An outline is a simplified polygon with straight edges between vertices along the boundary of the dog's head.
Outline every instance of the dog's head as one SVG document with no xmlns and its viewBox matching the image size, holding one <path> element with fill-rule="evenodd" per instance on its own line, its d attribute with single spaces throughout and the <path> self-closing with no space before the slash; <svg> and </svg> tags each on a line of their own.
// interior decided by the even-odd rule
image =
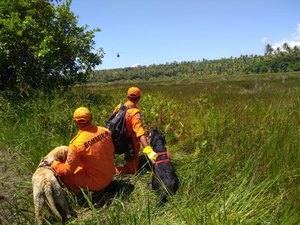
<svg viewBox="0 0 300 225">
<path fill-rule="evenodd" d="M 165 136 L 155 127 L 151 127 L 149 132 L 150 142 L 151 147 L 157 152 L 164 151 L 165 151 L 165 147 L 166 143 Z"/>
<path fill-rule="evenodd" d="M 51 151 L 50 151 L 46 157 L 53 156 L 56 161 L 65 162 L 67 158 L 68 150 L 69 150 L 68 146 L 59 146 L 55 148 Z M 42 160 L 43 162 L 43 159 Z"/>
</svg>

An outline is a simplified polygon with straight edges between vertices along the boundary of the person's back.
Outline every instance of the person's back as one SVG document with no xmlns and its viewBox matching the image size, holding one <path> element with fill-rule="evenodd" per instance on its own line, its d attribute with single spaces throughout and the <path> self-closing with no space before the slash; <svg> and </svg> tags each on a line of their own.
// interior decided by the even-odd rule
<svg viewBox="0 0 300 225">
<path fill-rule="evenodd" d="M 126 122 L 126 129 L 127 137 L 131 139 L 133 134 L 137 133 L 136 137 L 137 136 L 142 135 L 144 134 L 144 130 L 143 125 L 141 118 L 141 113 L 139 109 L 136 104 L 129 100 L 124 103 L 124 106 L 131 106 L 129 107 L 131 108 L 127 109 L 125 118 Z M 118 111 L 120 104 L 115 108 L 114 112 Z"/>
<path fill-rule="evenodd" d="M 114 174 L 114 159 L 113 155 L 114 151 L 110 135 L 110 133 L 106 128 L 94 126 L 90 124 L 79 131 L 77 136 L 71 141 L 69 147 L 77 152 L 80 160 L 80 164 L 82 168 L 91 181 L 93 181 L 93 186 L 97 187 L 97 185 L 101 186 L 105 186 L 109 184 Z M 102 182 L 106 180 L 108 182 Z"/>
</svg>

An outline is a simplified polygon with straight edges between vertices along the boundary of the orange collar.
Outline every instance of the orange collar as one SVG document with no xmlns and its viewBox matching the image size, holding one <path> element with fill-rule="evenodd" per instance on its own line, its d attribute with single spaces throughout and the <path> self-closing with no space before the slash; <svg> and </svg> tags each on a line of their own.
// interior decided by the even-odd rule
<svg viewBox="0 0 300 225">
<path fill-rule="evenodd" d="M 127 106 L 131 106 L 135 108 L 137 108 L 136 104 L 133 102 L 129 100 L 123 105 Z"/>
<path fill-rule="evenodd" d="M 78 133 L 82 133 L 80 132 L 90 130 L 95 127 L 92 123 L 89 124 L 81 128 L 80 129 Z"/>
</svg>

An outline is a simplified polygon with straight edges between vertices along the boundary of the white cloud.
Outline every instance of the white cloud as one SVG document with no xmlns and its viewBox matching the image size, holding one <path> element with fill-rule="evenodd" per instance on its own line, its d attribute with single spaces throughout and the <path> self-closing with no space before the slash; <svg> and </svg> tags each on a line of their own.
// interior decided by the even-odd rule
<svg viewBox="0 0 300 225">
<path fill-rule="evenodd" d="M 292 48 L 296 46 L 299 46 L 300 48 L 300 23 L 298 23 L 297 26 L 297 32 L 299 33 L 295 33 L 291 35 L 289 36 L 291 37 L 286 38 L 283 40 L 277 42 L 273 44 L 272 45 L 273 49 L 277 49 L 278 47 L 281 48 L 281 46 L 285 43 L 286 43 Z"/>
<path fill-rule="evenodd" d="M 137 63 L 137 64 L 132 65 L 131 67 L 137 67 L 141 65 Z"/>
<path fill-rule="evenodd" d="M 268 38 L 267 37 L 263 37 L 261 40 L 262 43 L 266 43 L 268 40 Z"/>
<path fill-rule="evenodd" d="M 286 43 L 292 48 L 296 46 L 299 46 L 300 48 L 300 41 L 289 41 L 288 40 L 284 41 L 278 42 L 272 45 L 273 50 L 274 49 L 277 49 L 279 47 L 281 50 L 281 46 L 285 43 Z"/>
<path fill-rule="evenodd" d="M 296 46 L 300 46 L 300 41 L 291 41 L 287 43 L 290 45 L 288 46 L 292 47 Z"/>
<path fill-rule="evenodd" d="M 291 36 L 291 40 L 296 41 L 300 41 L 300 23 L 298 23 L 297 26 L 297 33 L 296 33 L 292 35 Z"/>
</svg>

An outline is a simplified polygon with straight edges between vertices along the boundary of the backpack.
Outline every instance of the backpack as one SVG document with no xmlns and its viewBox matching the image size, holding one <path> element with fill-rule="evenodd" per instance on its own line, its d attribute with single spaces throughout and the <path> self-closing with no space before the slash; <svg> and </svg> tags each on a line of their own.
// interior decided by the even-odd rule
<svg viewBox="0 0 300 225">
<path fill-rule="evenodd" d="M 121 103 L 121 105 L 118 111 L 112 114 L 108 120 L 105 124 L 105 127 L 111 131 L 112 135 L 112 139 L 115 149 L 115 154 L 122 154 L 130 151 L 129 146 L 131 142 L 131 140 L 127 137 L 126 128 L 126 122 L 125 115 L 126 117 L 126 112 L 129 108 L 133 108 L 132 106 L 128 106 L 126 107 L 125 105 Z"/>
</svg>

